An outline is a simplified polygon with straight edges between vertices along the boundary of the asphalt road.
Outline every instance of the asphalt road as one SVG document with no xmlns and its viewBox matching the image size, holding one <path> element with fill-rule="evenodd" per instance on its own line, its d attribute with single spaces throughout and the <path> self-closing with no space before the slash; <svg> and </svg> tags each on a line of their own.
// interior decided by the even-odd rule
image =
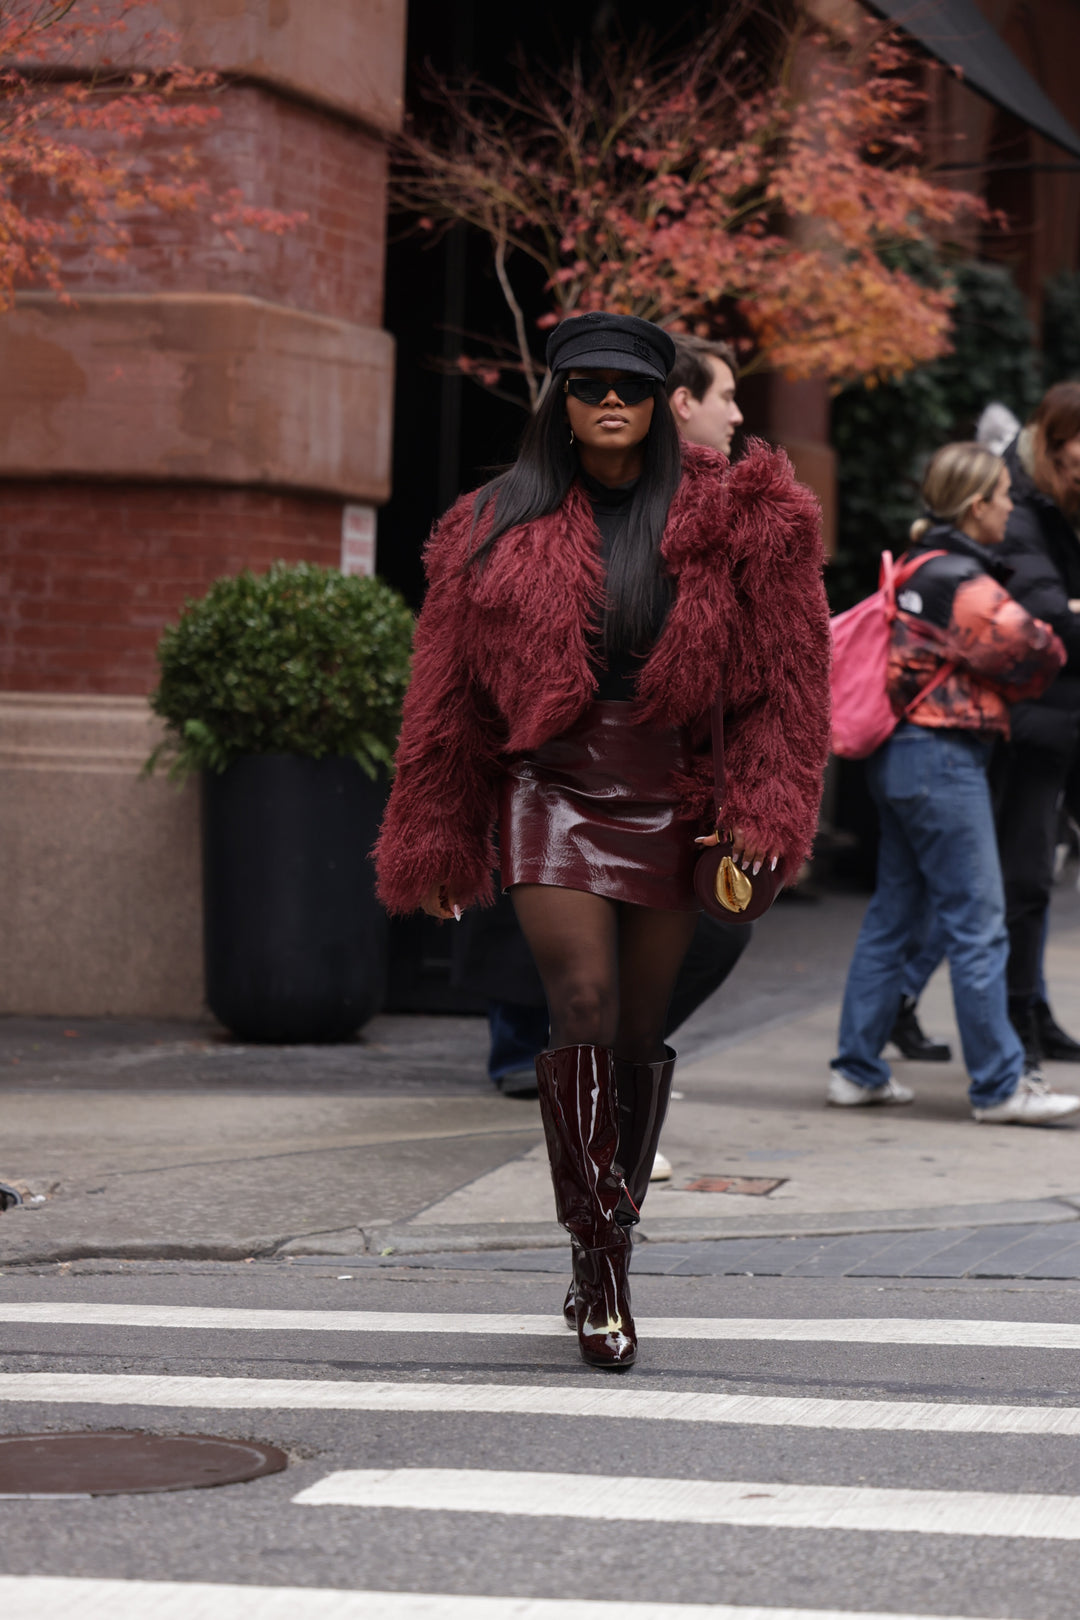
<svg viewBox="0 0 1080 1620">
<path fill-rule="evenodd" d="M 277 1615 L 274 1588 L 291 1620 L 399 1617 L 591 1619 L 609 1603 L 635 1620 L 678 1619 L 690 1604 L 736 1620 L 765 1612 L 1074 1620 L 1080 1606 L 1080 1332 L 1076 1283 L 640 1275 L 634 1291 L 643 1349 L 635 1371 L 619 1377 L 587 1371 L 557 1321 L 561 1278 L 550 1274 L 409 1269 L 375 1271 L 277 1262 L 244 1265 L 92 1263 L 0 1276 L 0 1382 L 4 1432 L 126 1428 L 259 1439 L 289 1452 L 288 1470 L 244 1485 L 157 1495 L 0 1502 L 0 1608 L 36 1618 Z M 480 1604 L 482 1597 L 553 1600 L 558 1607 Z M 84 1579 L 81 1587 L 39 1584 L 40 1576 Z M 404 1607 L 406 1593 L 438 1594 L 430 1604 Z M 676 1319 L 706 1319 L 686 1335 Z M 476 1332 L 478 1312 L 497 1320 Z"/>
</svg>

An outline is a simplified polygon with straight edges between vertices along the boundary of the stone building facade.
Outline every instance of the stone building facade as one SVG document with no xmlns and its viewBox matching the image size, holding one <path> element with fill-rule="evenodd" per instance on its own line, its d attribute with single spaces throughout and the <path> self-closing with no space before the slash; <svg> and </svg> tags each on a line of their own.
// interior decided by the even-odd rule
<svg viewBox="0 0 1080 1620">
<path fill-rule="evenodd" d="M 194 144 L 216 196 L 238 189 L 249 203 L 308 216 L 282 237 L 252 233 L 242 252 L 207 221 L 156 215 L 137 220 L 133 251 L 119 264 L 74 251 L 63 264 L 74 306 L 43 292 L 27 292 L 0 322 L 0 889 L 0 1012 L 189 1015 L 201 1007 L 198 821 L 194 792 L 137 775 L 156 734 L 146 706 L 159 630 L 217 576 L 283 558 L 337 565 L 389 493 L 394 343 L 383 327 L 387 139 L 402 117 L 406 0 L 159 0 L 145 16 L 173 32 L 172 57 L 222 74 L 221 116 Z"/>
</svg>

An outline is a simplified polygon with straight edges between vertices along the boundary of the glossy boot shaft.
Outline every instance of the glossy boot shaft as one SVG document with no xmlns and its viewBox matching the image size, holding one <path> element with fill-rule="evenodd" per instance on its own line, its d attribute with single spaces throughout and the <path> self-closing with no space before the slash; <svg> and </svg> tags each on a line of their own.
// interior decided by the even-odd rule
<svg viewBox="0 0 1080 1620">
<path fill-rule="evenodd" d="M 675 1052 L 667 1046 L 665 1059 L 657 1062 L 637 1063 L 615 1058 L 614 1067 L 619 1123 L 618 1159 L 625 1179 L 626 1191 L 617 1209 L 617 1218 L 621 1224 L 636 1224 L 646 1195 L 662 1129 L 670 1101 L 676 1057 Z M 568 1327 L 576 1327 L 575 1285 L 572 1280 L 564 1301 L 563 1315 Z"/>
<path fill-rule="evenodd" d="M 583 1045 L 541 1052 L 535 1062 L 558 1220 L 571 1235 L 573 1252 L 575 1321 L 582 1358 L 591 1365 L 614 1369 L 631 1365 L 636 1354 L 636 1337 L 630 1306 L 628 1275 L 631 1236 L 616 1214 L 624 1194 L 624 1182 L 617 1160 L 619 1130 L 613 1059 L 608 1049 Z"/>
<path fill-rule="evenodd" d="M 650 1178 L 670 1100 L 676 1057 L 672 1048 L 665 1047 L 665 1059 L 656 1062 L 638 1063 L 616 1058 L 614 1066 L 619 1120 L 619 1161 L 625 1178 L 627 1195 L 619 1212 L 619 1219 L 635 1225 L 648 1190 Z"/>
</svg>

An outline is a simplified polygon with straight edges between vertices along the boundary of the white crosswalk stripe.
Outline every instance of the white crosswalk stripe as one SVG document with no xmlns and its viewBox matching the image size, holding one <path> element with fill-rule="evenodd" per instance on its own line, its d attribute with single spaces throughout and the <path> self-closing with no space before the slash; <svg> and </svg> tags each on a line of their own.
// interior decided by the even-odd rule
<svg viewBox="0 0 1080 1620">
<path fill-rule="evenodd" d="M 266 1309 L 30 1302 L 1 1302 L 0 1323 L 224 1331 L 509 1336 L 566 1338 L 568 1332 L 560 1316 L 480 1313 L 270 1310 Z M 1064 1350 L 1080 1350 L 1080 1324 L 1000 1320 L 880 1318 L 643 1318 L 636 1318 L 640 1339 L 798 1343 L 828 1343 Z"/>
<path fill-rule="evenodd" d="M 299 1587 L 238 1586 L 214 1584 L 0 1576 L 0 1612 L 31 1616 L 36 1620 L 169 1620 L 581 1620 L 580 1601 L 378 1591 L 346 1591 Z M 842 1610 L 620 1601 L 617 1612 L 627 1620 L 962 1620 L 958 1617 Z"/>
<path fill-rule="evenodd" d="M 0 1374 L 0 1400 L 16 1403 L 33 1402 L 211 1410 L 294 1410 L 470 1413 L 679 1422 L 858 1431 L 947 1433 L 951 1434 L 1080 1436 L 1080 1408 L 734 1395 L 673 1391 L 637 1386 L 628 1389 L 581 1386 L 419 1383 L 402 1381 L 315 1380 L 121 1374 Z"/>
<path fill-rule="evenodd" d="M 1080 1438 L 1080 1405 L 748 1394 L 660 1387 L 639 1370 L 631 1381 L 587 1377 L 579 1382 L 499 1382 L 500 1372 L 461 1383 L 409 1376 L 407 1360 L 394 1378 L 199 1376 L 99 1372 L 0 1372 L 0 1400 L 11 1407 L 136 1408 L 147 1411 L 407 1413 L 609 1422 L 621 1420 L 844 1433 Z M 742 1479 L 571 1473 L 522 1468 L 342 1466 L 291 1494 L 288 1512 L 389 1509 L 413 1515 L 444 1513 L 634 1525 L 745 1527 L 776 1535 L 789 1531 L 835 1532 L 1048 1543 L 1080 1542 L 1080 1496 L 1023 1491 L 916 1489 L 788 1481 Z M 0 1576 L 0 1613 L 26 1613 L 43 1620 L 329 1620 L 579 1620 L 585 1610 L 573 1599 L 153 1581 Z M 141 1334 L 139 1357 L 152 1356 L 156 1335 L 178 1331 L 213 1335 L 184 1354 L 237 1355 L 221 1335 L 356 1335 L 370 1340 L 373 1356 L 386 1357 L 377 1336 L 452 1340 L 559 1338 L 572 1358 L 574 1342 L 559 1317 L 510 1313 L 260 1309 L 31 1301 L 0 1303 L 0 1324 L 47 1328 L 50 1354 L 61 1348 L 64 1333 L 106 1328 Z M 905 1347 L 1005 1352 L 1080 1350 L 1080 1324 L 974 1319 L 664 1317 L 639 1322 L 642 1341 Z M 917 1620 L 903 1613 L 837 1608 L 806 1608 L 619 1600 L 619 1610 L 631 1620 Z M 84 1337 L 74 1355 L 89 1355 Z"/>
<path fill-rule="evenodd" d="M 906 1533 L 1080 1541 L 1080 1498 L 1047 1495 L 786 1485 L 776 1483 L 478 1470 L 404 1468 L 388 1470 L 339 1470 L 293 1497 L 298 1505 L 394 1508 L 597 1520 Z"/>
</svg>

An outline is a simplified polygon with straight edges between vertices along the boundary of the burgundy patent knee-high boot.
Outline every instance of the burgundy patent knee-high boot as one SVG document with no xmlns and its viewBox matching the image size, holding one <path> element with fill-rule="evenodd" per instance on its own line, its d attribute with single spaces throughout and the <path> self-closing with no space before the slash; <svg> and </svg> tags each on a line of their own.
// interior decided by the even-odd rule
<svg viewBox="0 0 1080 1620">
<path fill-rule="evenodd" d="M 623 1224 L 636 1224 L 649 1186 L 649 1180 L 670 1099 L 676 1056 L 671 1047 L 666 1047 L 666 1058 L 658 1062 L 638 1063 L 616 1058 L 614 1064 L 619 1123 L 618 1161 L 624 1175 L 626 1195 L 618 1208 L 617 1219 Z M 575 1326 L 575 1285 L 572 1281 L 564 1303 L 564 1317 L 570 1327 Z"/>
<path fill-rule="evenodd" d="M 619 1159 L 636 1219 L 648 1191 L 651 1173 L 670 1100 L 676 1059 L 673 1049 L 665 1045 L 665 1058 L 659 1062 L 639 1063 L 616 1059 L 615 1070 L 620 1132 Z"/>
<path fill-rule="evenodd" d="M 625 1185 L 617 1159 L 619 1129 L 612 1055 L 608 1049 L 586 1044 L 541 1052 L 535 1060 L 541 1111 L 545 1130 L 558 1220 L 571 1235 L 574 1273 L 575 1321 L 582 1358 L 590 1365 L 613 1370 L 630 1366 L 636 1357 L 636 1334 L 630 1308 L 628 1275 L 631 1241 L 628 1228 L 615 1215 L 625 1196 Z"/>
</svg>

